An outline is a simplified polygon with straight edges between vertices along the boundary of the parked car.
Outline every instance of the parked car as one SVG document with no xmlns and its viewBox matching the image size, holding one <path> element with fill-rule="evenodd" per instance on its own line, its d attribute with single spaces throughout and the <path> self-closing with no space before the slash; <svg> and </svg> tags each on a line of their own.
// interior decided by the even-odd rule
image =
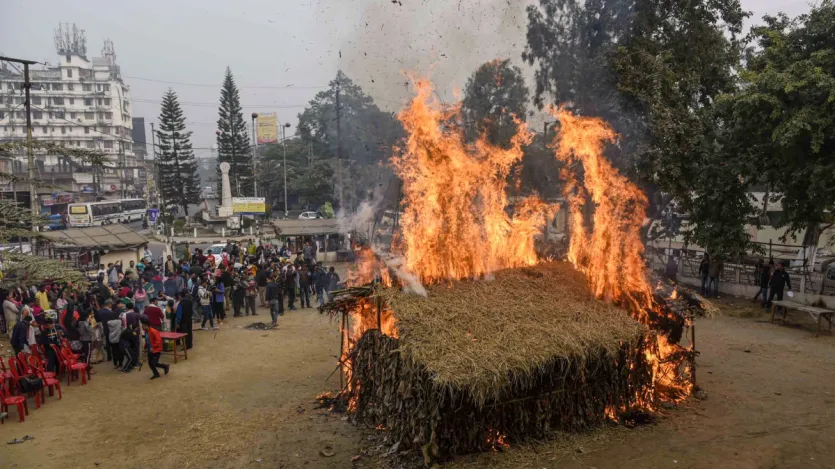
<svg viewBox="0 0 835 469">
<path fill-rule="evenodd" d="M 316 212 L 310 211 L 305 211 L 307 212 L 302 212 L 299 216 L 300 221 L 301 220 L 307 220 L 318 219 L 322 218 L 320 214 Z"/>
</svg>

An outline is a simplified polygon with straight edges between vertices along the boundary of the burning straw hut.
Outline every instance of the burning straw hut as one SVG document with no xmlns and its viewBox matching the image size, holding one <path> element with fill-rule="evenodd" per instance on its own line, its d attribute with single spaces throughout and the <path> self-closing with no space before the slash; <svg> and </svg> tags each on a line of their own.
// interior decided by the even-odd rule
<svg viewBox="0 0 835 469">
<path fill-rule="evenodd" d="M 511 441 L 542 437 L 553 430 L 580 430 L 598 424 L 617 412 L 639 406 L 652 388 L 652 369 L 643 356 L 650 331 L 619 308 L 596 299 L 588 290 L 586 278 L 567 263 L 558 262 L 523 268 L 498 271 L 492 281 L 462 280 L 430 287 L 426 297 L 404 293 L 396 288 L 375 287 L 345 293 L 329 306 L 336 312 L 374 311 L 380 305 L 380 328 L 376 328 L 374 315 L 355 315 L 347 325 L 357 339 L 346 353 L 347 395 L 354 418 L 387 429 L 393 442 L 401 448 L 420 446 L 429 460 L 489 448 Z M 396 320 L 396 330 L 383 322 Z M 367 329 L 357 335 L 357 327 Z"/>
</svg>

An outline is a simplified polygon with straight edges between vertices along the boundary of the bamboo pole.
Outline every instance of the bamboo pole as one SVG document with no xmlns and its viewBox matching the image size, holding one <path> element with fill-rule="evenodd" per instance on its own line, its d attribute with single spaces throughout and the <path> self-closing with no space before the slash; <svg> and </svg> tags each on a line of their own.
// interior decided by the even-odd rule
<svg viewBox="0 0 835 469">
<path fill-rule="evenodd" d="M 345 340 L 346 328 L 345 326 L 346 322 L 347 312 L 342 312 L 342 319 L 340 327 L 340 387 L 340 391 L 345 390 L 344 379 L 344 360 L 341 359 L 345 354 Z"/>
</svg>

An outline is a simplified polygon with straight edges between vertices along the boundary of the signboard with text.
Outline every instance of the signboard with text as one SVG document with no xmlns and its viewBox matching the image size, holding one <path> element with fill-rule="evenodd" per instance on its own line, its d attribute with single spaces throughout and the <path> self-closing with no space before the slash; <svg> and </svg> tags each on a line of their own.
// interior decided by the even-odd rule
<svg viewBox="0 0 835 469">
<path fill-rule="evenodd" d="M 251 197 L 233 197 L 232 202 L 233 214 L 264 214 L 266 211 L 266 207 L 265 198 Z"/>
<path fill-rule="evenodd" d="M 257 144 L 278 143 L 278 136 L 277 115 L 273 113 L 269 114 L 259 115 L 256 121 Z"/>
</svg>

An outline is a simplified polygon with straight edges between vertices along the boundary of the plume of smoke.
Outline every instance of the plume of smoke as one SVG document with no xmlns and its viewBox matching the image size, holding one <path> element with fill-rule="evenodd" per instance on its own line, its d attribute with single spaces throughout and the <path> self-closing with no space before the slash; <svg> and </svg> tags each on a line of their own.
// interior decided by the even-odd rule
<svg viewBox="0 0 835 469">
<path fill-rule="evenodd" d="M 425 297 L 427 296 L 427 291 L 417 276 L 407 271 L 404 266 L 406 260 L 401 256 L 392 256 L 376 248 L 372 248 L 374 252 L 383 263 L 400 281 L 404 292 L 416 294 Z"/>
</svg>

